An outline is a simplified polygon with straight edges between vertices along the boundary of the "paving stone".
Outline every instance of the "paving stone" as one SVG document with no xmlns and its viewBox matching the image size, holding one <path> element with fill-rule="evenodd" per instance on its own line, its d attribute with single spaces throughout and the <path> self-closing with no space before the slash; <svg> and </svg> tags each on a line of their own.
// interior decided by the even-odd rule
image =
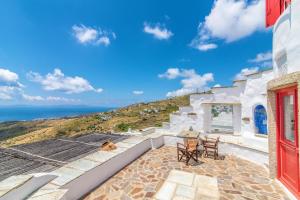
<svg viewBox="0 0 300 200">
<path fill-rule="evenodd" d="M 85 159 L 86 159 L 98 162 L 99 163 L 100 163 L 104 162 L 108 160 L 117 154 L 109 152 L 103 151 L 99 151 L 94 153 L 93 153 L 85 157 Z"/>
<path fill-rule="evenodd" d="M 124 142 L 119 142 L 117 143 L 116 144 L 117 148 L 124 148 L 128 149 L 136 145 L 137 144 L 133 144 Z"/>
<path fill-rule="evenodd" d="M 62 186 L 73 180 L 78 177 L 84 173 L 84 171 L 79 170 L 71 168 L 65 167 L 63 167 L 58 169 L 51 173 L 58 176 L 57 178 L 56 178 L 52 181 L 50 183 L 60 186 Z"/>
<path fill-rule="evenodd" d="M 176 183 L 168 182 L 169 181 L 165 182 L 161 188 L 155 196 L 155 199 L 160 200 L 172 200 L 173 197 L 175 193 L 176 187 Z"/>
<path fill-rule="evenodd" d="M 186 198 L 193 199 L 195 198 L 196 188 L 188 186 L 182 185 L 178 185 L 176 189 L 175 195 L 178 196 L 184 197 Z"/>
<path fill-rule="evenodd" d="M 205 200 L 211 200 L 219 197 L 219 200 L 262 199 L 264 195 L 269 195 L 271 200 L 280 199 L 288 199 L 276 182 L 268 178 L 269 175 L 265 168 L 248 161 L 232 156 L 226 156 L 224 160 L 216 160 L 208 158 L 200 158 L 201 162 L 197 163 L 190 162 L 192 165 L 186 166 L 184 162 L 177 162 L 176 148 L 164 146 L 158 149 L 151 150 L 133 162 L 97 188 L 88 195 L 84 200 L 89 200 L 110 199 L 111 195 L 108 195 L 112 192 L 119 195 L 114 199 L 122 199 L 126 200 L 135 199 L 153 200 L 163 186 L 172 170 L 182 171 L 196 174 L 192 185 L 198 185 L 198 196 L 194 199 Z M 185 196 L 177 196 L 175 195 L 171 198 L 176 199 L 184 200 Z M 133 195 L 129 194 L 136 188 L 143 188 Z M 253 189 L 253 185 L 259 189 Z M 201 187 L 203 187 L 203 191 L 201 191 Z M 206 189 L 203 186 L 204 184 Z"/>
<path fill-rule="evenodd" d="M 51 200 L 60 200 L 64 195 L 67 191 L 66 189 L 55 189 L 51 190 L 40 190 L 32 195 L 29 199 L 30 200 L 46 200 L 44 199 Z"/>
<path fill-rule="evenodd" d="M 133 144 L 137 144 L 143 142 L 145 139 L 146 141 L 146 138 L 140 137 L 131 137 L 122 141 L 125 143 Z"/>
<path fill-rule="evenodd" d="M 172 170 L 169 175 L 167 180 L 170 182 L 174 182 L 175 183 L 184 185 L 188 186 L 192 186 L 194 178 L 194 174 L 185 172 L 183 171 L 176 170 Z"/>
<path fill-rule="evenodd" d="M 183 196 L 176 196 L 171 199 L 173 200 L 194 200 Z"/>
<path fill-rule="evenodd" d="M 0 183 L 0 197 L 2 196 L 11 190 L 20 186 L 33 177 L 32 175 L 19 175 L 17 176 L 12 176 L 6 179 L 1 182 Z"/>
<path fill-rule="evenodd" d="M 98 165 L 100 164 L 94 161 L 90 160 L 88 160 L 83 158 L 78 160 L 77 160 L 70 163 L 65 166 L 67 167 L 77 169 L 83 171 L 88 171 L 93 168 L 97 166 Z"/>
</svg>

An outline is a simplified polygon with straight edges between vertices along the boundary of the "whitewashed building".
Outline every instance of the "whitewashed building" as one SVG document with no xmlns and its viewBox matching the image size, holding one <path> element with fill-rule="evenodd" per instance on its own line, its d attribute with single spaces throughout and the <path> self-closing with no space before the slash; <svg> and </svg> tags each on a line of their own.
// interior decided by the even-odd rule
<svg viewBox="0 0 300 200">
<path fill-rule="evenodd" d="M 190 107 L 181 107 L 178 112 L 171 114 L 170 119 L 170 130 L 174 132 L 179 132 L 190 129 L 191 127 L 195 130 L 205 133 L 224 132 L 235 135 L 245 137 L 254 138 L 258 136 L 262 136 L 266 137 L 267 133 L 267 118 L 266 114 L 267 98 L 267 82 L 274 78 L 273 70 L 271 69 L 248 75 L 245 80 L 240 80 L 234 81 L 232 86 L 228 87 L 213 87 L 210 91 L 198 94 L 192 94 L 190 97 Z M 219 130 L 214 127 L 212 112 L 214 105 L 223 106 L 230 106 L 233 110 L 227 114 L 226 119 L 220 120 L 219 124 L 221 128 Z M 222 130 L 222 123 L 224 127 L 229 126 L 228 121 L 232 124 L 232 131 L 226 131 L 226 128 Z"/>
<path fill-rule="evenodd" d="M 268 82 L 268 112 L 269 142 L 269 162 L 270 176 L 279 180 L 294 197 L 293 199 L 300 199 L 300 150 L 299 146 L 300 142 L 299 132 L 300 122 L 299 118 L 300 116 L 299 108 L 300 100 L 299 98 L 300 92 L 299 88 L 300 82 L 300 0 L 279 0 L 281 1 L 267 0 L 267 20 L 269 15 L 273 26 L 273 55 L 274 79 Z"/>
</svg>

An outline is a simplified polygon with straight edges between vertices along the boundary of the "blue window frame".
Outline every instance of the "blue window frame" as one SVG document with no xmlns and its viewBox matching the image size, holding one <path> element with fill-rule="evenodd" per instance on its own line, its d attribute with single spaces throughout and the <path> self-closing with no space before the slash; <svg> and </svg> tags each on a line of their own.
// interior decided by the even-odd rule
<svg viewBox="0 0 300 200">
<path fill-rule="evenodd" d="M 267 125 L 267 114 L 266 110 L 263 105 L 259 105 L 255 107 L 254 114 L 254 120 L 257 133 L 260 134 L 266 135 L 268 134 Z"/>
</svg>

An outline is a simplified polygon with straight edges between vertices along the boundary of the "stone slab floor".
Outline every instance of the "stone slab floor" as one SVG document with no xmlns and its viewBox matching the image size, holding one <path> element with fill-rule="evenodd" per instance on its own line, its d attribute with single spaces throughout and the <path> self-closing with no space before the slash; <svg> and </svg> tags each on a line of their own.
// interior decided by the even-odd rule
<svg viewBox="0 0 300 200">
<path fill-rule="evenodd" d="M 172 170 L 179 170 L 184 171 L 198 175 L 206 176 L 216 178 L 217 182 L 220 200 L 238 200 L 242 199 L 249 200 L 253 199 L 263 200 L 288 199 L 288 198 L 274 180 L 268 178 L 268 173 L 263 167 L 242 159 L 232 156 L 228 156 L 221 160 L 214 160 L 210 158 L 201 158 L 199 163 L 192 163 L 192 166 L 187 166 L 183 163 L 177 161 L 176 148 L 165 146 L 159 149 L 149 151 L 111 178 L 97 188 L 84 198 L 87 200 L 115 200 L 119 199 L 123 200 L 140 199 L 155 199 L 156 195 L 163 185 Z"/>
</svg>

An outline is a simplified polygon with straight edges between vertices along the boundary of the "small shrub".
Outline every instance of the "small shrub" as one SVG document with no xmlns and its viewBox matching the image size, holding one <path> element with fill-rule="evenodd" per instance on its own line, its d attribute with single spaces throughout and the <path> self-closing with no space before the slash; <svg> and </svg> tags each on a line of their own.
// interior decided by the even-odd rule
<svg viewBox="0 0 300 200">
<path fill-rule="evenodd" d="M 66 130 L 62 129 L 58 129 L 60 130 L 57 130 L 57 136 L 62 136 L 66 135 Z"/>
<path fill-rule="evenodd" d="M 173 112 L 178 110 L 180 108 L 176 105 L 168 104 L 166 108 L 166 111 L 169 112 Z"/>
<path fill-rule="evenodd" d="M 117 129 L 123 131 L 127 132 L 130 127 L 130 125 L 128 124 L 122 123 L 117 125 Z"/>
</svg>

